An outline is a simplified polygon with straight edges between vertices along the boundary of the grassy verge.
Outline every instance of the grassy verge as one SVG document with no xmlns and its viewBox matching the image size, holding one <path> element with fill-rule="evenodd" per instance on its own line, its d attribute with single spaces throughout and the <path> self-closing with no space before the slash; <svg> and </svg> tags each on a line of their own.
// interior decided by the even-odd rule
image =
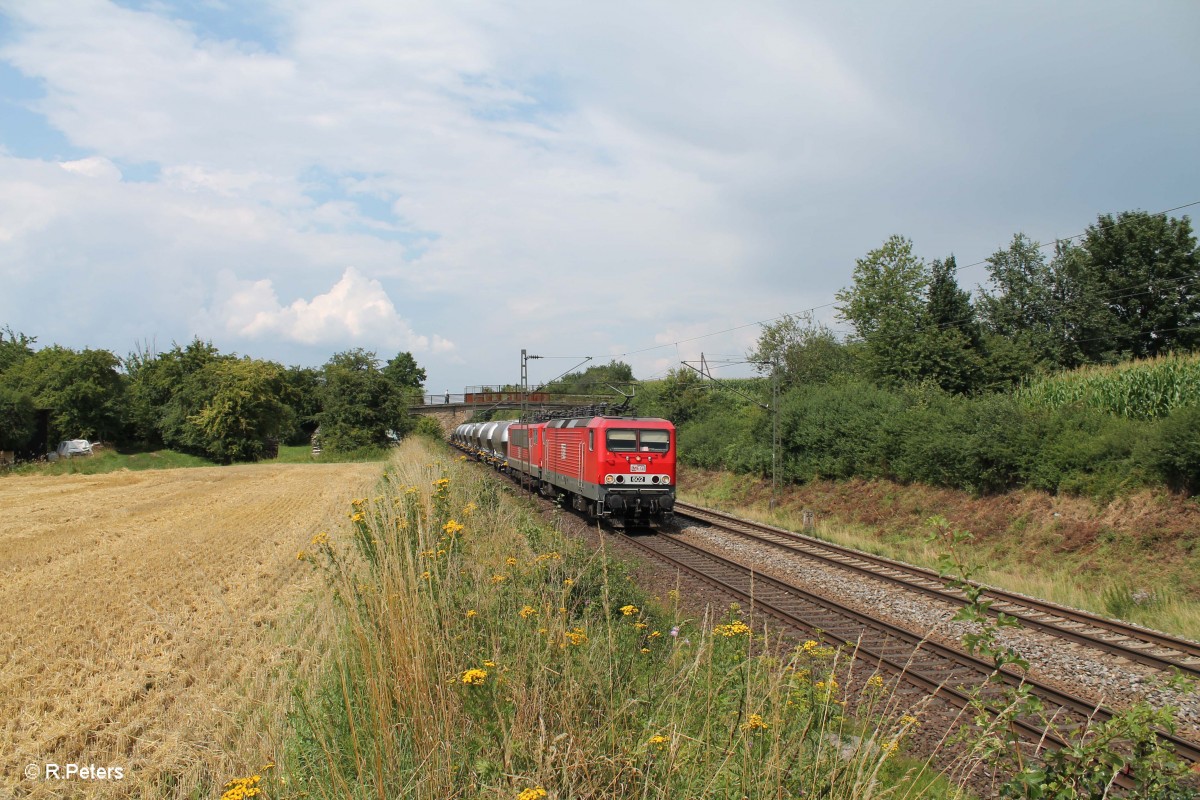
<svg viewBox="0 0 1200 800">
<path fill-rule="evenodd" d="M 325 450 L 318 455 L 313 456 L 311 445 L 304 444 L 293 446 L 280 446 L 276 460 L 281 463 L 338 463 L 368 461 L 386 461 L 390 456 L 390 448 L 382 447 L 372 447 L 360 448 L 352 451 L 340 452 Z"/>
<path fill-rule="evenodd" d="M 645 596 L 631 581 L 625 566 L 540 523 L 535 512 L 499 479 L 412 439 L 398 451 L 376 496 L 354 501 L 345 530 L 319 535 L 302 555 L 329 579 L 342 629 L 337 655 L 315 697 L 297 703 L 296 734 L 283 774 L 264 787 L 273 797 L 499 797 L 532 800 L 543 797 L 944 797 L 954 793 L 927 765 L 904 758 L 904 742 L 919 725 L 920 711 L 900 703 L 885 678 L 853 660 L 849 649 L 812 642 L 791 649 L 767 638 L 758 618 L 735 607 L 715 618 L 694 619 L 681 612 L 673 592 L 660 604 Z"/>
<path fill-rule="evenodd" d="M 737 513 L 787 529 L 802 530 L 804 508 L 820 510 L 816 528 L 807 532 L 839 544 L 936 569 L 941 546 L 928 543 L 928 517 L 942 513 L 975 535 L 969 546 L 973 562 L 984 565 L 977 581 L 1200 640 L 1200 532 L 1196 531 L 1194 502 L 1179 500 L 1122 501 L 1109 506 L 1077 498 L 1058 498 L 1031 491 L 980 499 L 958 492 L 883 482 L 822 483 L 784 488 L 774 510 L 769 509 L 770 483 L 739 475 L 691 472 L 680 485 L 680 498 Z"/>
<path fill-rule="evenodd" d="M 114 448 L 104 447 L 96 450 L 94 455 L 60 459 L 52 462 L 23 463 L 6 471 L 0 469 L 0 474 L 27 475 L 101 474 L 125 469 L 132 470 L 168 469 L 190 467 L 211 466 L 215 463 L 207 459 L 170 450 L 119 450 Z"/>
</svg>

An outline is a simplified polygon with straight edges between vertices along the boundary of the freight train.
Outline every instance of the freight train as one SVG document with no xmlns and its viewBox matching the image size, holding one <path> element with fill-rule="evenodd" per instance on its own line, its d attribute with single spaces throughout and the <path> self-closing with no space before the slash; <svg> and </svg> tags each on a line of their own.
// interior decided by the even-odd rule
<svg viewBox="0 0 1200 800">
<path fill-rule="evenodd" d="M 657 528 L 672 517 L 675 500 L 676 474 L 676 433 L 673 424 L 665 419 L 598 415 L 588 415 L 532 422 L 504 421 L 462 424 L 455 429 L 450 439 L 456 447 L 514 476 L 546 496 L 560 497 L 573 508 L 595 519 L 603 519 L 618 528 Z"/>
</svg>

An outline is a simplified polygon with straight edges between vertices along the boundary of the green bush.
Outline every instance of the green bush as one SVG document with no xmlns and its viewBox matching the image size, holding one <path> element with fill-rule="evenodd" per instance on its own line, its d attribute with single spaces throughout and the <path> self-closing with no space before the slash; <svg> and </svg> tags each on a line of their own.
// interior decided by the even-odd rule
<svg viewBox="0 0 1200 800">
<path fill-rule="evenodd" d="M 781 438 L 784 458 L 783 469 L 785 477 L 801 480 L 816 478 L 887 477 L 886 441 L 882 435 L 886 422 L 903 408 L 903 400 L 896 394 L 865 383 L 854 382 L 841 385 L 826 385 L 798 388 L 787 393 L 781 401 Z"/>
<path fill-rule="evenodd" d="M 1151 436 L 1147 438 L 1139 453 L 1141 460 L 1174 489 L 1185 491 L 1192 495 L 1200 493 L 1200 407 L 1189 406 L 1175 409 L 1156 426 Z"/>
<path fill-rule="evenodd" d="M 887 437 L 888 460 L 890 476 L 900 481 L 964 488 L 964 481 L 969 484 L 977 468 L 973 458 L 967 399 L 938 392 L 917 399 L 914 403 L 886 421 L 881 432 Z"/>
<path fill-rule="evenodd" d="M 985 395 L 974 399 L 969 404 L 971 447 L 976 469 L 971 489 L 984 493 L 997 492 L 1017 487 L 1027 482 L 1033 459 L 1042 437 L 1042 430 L 1037 418 L 1026 411 L 1009 395 Z"/>
<path fill-rule="evenodd" d="M 1028 485 L 1047 491 L 1098 497 L 1111 498 L 1122 488 L 1142 483 L 1144 479 L 1135 454 L 1140 440 L 1144 438 L 1151 426 L 1146 423 L 1117 417 L 1072 405 L 1058 410 L 1048 416 L 1045 426 L 1045 437 L 1034 459 Z"/>
</svg>

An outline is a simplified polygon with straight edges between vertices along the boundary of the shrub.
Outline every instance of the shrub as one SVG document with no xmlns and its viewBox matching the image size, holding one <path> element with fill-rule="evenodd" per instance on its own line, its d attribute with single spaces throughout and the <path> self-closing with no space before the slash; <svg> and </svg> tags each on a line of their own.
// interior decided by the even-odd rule
<svg viewBox="0 0 1200 800">
<path fill-rule="evenodd" d="M 1193 494 L 1200 493 L 1200 407 L 1191 406 L 1174 409 L 1157 427 L 1155 431 L 1146 441 L 1139 455 L 1142 460 L 1173 488 Z"/>
<path fill-rule="evenodd" d="M 1135 453 L 1139 442 L 1146 434 L 1150 426 L 1146 423 L 1120 418 L 1074 406 L 1060 409 L 1047 416 L 1045 427 L 1045 437 L 1033 460 L 1029 481 L 1030 486 L 1048 491 L 1111 498 L 1122 487 L 1143 482 Z"/>
<path fill-rule="evenodd" d="M 783 449 L 785 477 L 803 480 L 814 478 L 880 477 L 887 474 L 885 441 L 881 434 L 887 421 L 902 409 L 904 401 L 896 394 L 869 384 L 855 383 L 806 387 L 790 391 L 781 401 L 781 445 Z"/>
</svg>

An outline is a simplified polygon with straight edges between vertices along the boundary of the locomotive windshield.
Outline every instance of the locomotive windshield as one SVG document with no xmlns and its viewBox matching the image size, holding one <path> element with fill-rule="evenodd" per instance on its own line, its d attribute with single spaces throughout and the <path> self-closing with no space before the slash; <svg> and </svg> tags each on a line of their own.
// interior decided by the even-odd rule
<svg viewBox="0 0 1200 800">
<path fill-rule="evenodd" d="M 664 453 L 669 450 L 670 434 L 668 430 L 648 430 L 614 429 L 607 431 L 607 447 L 610 452 L 649 452 Z"/>
<path fill-rule="evenodd" d="M 668 430 L 644 430 L 640 432 L 640 445 L 642 451 L 665 453 L 669 450 L 670 435 Z"/>
</svg>

